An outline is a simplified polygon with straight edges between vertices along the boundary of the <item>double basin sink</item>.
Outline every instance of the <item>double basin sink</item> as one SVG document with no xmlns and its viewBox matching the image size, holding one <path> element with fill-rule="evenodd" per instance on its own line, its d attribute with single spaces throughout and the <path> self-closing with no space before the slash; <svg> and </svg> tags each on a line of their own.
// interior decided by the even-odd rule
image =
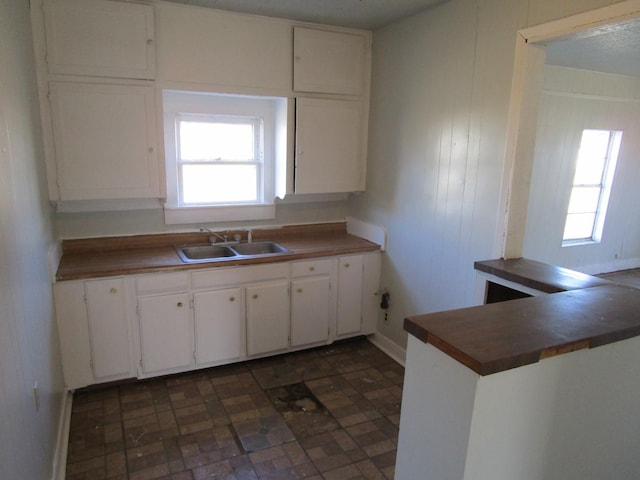
<svg viewBox="0 0 640 480">
<path fill-rule="evenodd" d="M 273 255 L 291 253 L 288 249 L 275 242 L 264 241 L 262 242 L 211 244 L 175 246 L 175 250 L 183 262 L 190 263 L 204 262 L 237 258 L 252 258 Z"/>
</svg>

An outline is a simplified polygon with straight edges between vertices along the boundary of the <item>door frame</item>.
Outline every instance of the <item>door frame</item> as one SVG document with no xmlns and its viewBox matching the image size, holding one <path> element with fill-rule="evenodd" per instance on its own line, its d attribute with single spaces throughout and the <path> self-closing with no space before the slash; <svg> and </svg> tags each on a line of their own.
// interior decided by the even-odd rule
<svg viewBox="0 0 640 480">
<path fill-rule="evenodd" d="M 541 96 L 547 43 L 554 41 L 595 35 L 605 31 L 609 25 L 640 20 L 640 0 L 628 0 L 623 2 L 520 30 L 517 34 L 510 104 L 508 118 L 507 137 L 501 189 L 500 207 L 501 211 L 495 243 L 497 256 L 504 258 L 517 258 L 522 256 L 526 226 L 531 176 L 533 167 L 539 102 Z"/>
</svg>

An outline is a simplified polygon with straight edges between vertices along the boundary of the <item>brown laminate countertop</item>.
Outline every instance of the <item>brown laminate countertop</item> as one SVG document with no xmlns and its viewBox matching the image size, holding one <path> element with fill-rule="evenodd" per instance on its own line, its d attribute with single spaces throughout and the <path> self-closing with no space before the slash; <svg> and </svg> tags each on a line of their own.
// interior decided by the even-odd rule
<svg viewBox="0 0 640 480">
<path fill-rule="evenodd" d="M 495 275 L 501 278 L 547 293 L 554 293 L 603 285 L 610 283 L 606 280 L 566 268 L 523 258 L 514 259 L 498 259 L 474 262 L 474 266 L 476 270 Z"/>
<path fill-rule="evenodd" d="M 209 233 L 181 233 L 69 240 L 63 241 L 63 253 L 56 276 L 58 281 L 104 277 L 132 274 L 148 273 L 280 262 L 300 259 L 368 252 L 379 250 L 380 246 L 359 237 L 348 234 L 344 223 L 332 223 L 330 224 L 308 225 L 253 230 L 253 241 L 275 241 L 289 249 L 290 253 L 257 257 L 236 257 L 220 259 L 201 263 L 183 263 L 176 252 L 173 245 L 196 244 L 207 244 Z M 242 241 L 246 241 L 246 230 L 228 230 L 230 240 L 236 232 L 243 236 Z"/>
<path fill-rule="evenodd" d="M 592 348 L 640 335 L 640 290 L 604 281 L 594 284 L 577 272 L 572 272 L 578 274 L 575 278 L 586 280 L 582 288 L 572 280 L 566 282 L 564 290 L 551 294 L 405 318 L 404 329 L 422 341 L 431 344 L 481 375 L 487 375 L 534 363 L 545 358 L 585 348 Z M 526 271 L 527 262 L 533 268 L 534 278 L 539 273 L 561 271 L 560 276 L 572 279 L 571 270 L 519 259 L 519 262 L 507 261 L 506 268 L 512 273 L 515 264 L 520 277 L 507 279 L 531 286 Z M 506 261 L 491 261 L 490 265 L 496 268 L 490 272 L 504 278 L 505 272 L 496 267 Z M 540 289 L 540 277 L 535 279 L 533 288 Z M 559 286 L 553 280 L 550 285 Z"/>
</svg>

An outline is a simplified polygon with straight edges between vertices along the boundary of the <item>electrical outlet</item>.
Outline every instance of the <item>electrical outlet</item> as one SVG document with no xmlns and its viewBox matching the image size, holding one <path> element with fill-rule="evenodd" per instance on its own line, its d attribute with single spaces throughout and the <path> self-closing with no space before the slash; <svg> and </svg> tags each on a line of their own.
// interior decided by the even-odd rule
<svg viewBox="0 0 640 480">
<path fill-rule="evenodd" d="M 40 407 L 40 400 L 38 382 L 36 381 L 33 387 L 34 402 L 35 406 L 35 411 L 38 412 Z"/>
</svg>

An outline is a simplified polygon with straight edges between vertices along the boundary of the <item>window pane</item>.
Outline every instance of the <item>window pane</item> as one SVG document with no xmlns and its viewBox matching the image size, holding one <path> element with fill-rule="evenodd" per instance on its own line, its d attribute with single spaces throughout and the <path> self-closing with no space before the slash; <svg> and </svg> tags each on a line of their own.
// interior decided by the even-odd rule
<svg viewBox="0 0 640 480">
<path fill-rule="evenodd" d="M 258 202 L 258 190 L 257 181 L 259 168 L 255 165 L 182 165 L 183 203 L 191 204 Z"/>
<path fill-rule="evenodd" d="M 219 123 L 209 122 L 179 121 L 179 137 L 180 159 L 187 161 L 210 160 L 220 159 L 231 161 L 241 161 L 254 160 L 255 156 L 254 148 L 255 142 L 253 123 Z"/>
<path fill-rule="evenodd" d="M 574 213 L 594 213 L 597 211 L 601 188 L 597 187 L 574 187 L 571 195 L 568 212 L 571 214 Z"/>
<path fill-rule="evenodd" d="M 564 240 L 581 239 L 588 239 L 592 237 L 595 218 L 595 213 L 583 213 L 579 214 L 569 214 L 567 216 L 563 238 Z"/>
<path fill-rule="evenodd" d="M 610 131 L 592 130 L 585 130 L 582 137 L 578 157 L 574 181 L 574 185 L 587 184 L 596 185 L 601 183 L 609 147 Z"/>
</svg>

